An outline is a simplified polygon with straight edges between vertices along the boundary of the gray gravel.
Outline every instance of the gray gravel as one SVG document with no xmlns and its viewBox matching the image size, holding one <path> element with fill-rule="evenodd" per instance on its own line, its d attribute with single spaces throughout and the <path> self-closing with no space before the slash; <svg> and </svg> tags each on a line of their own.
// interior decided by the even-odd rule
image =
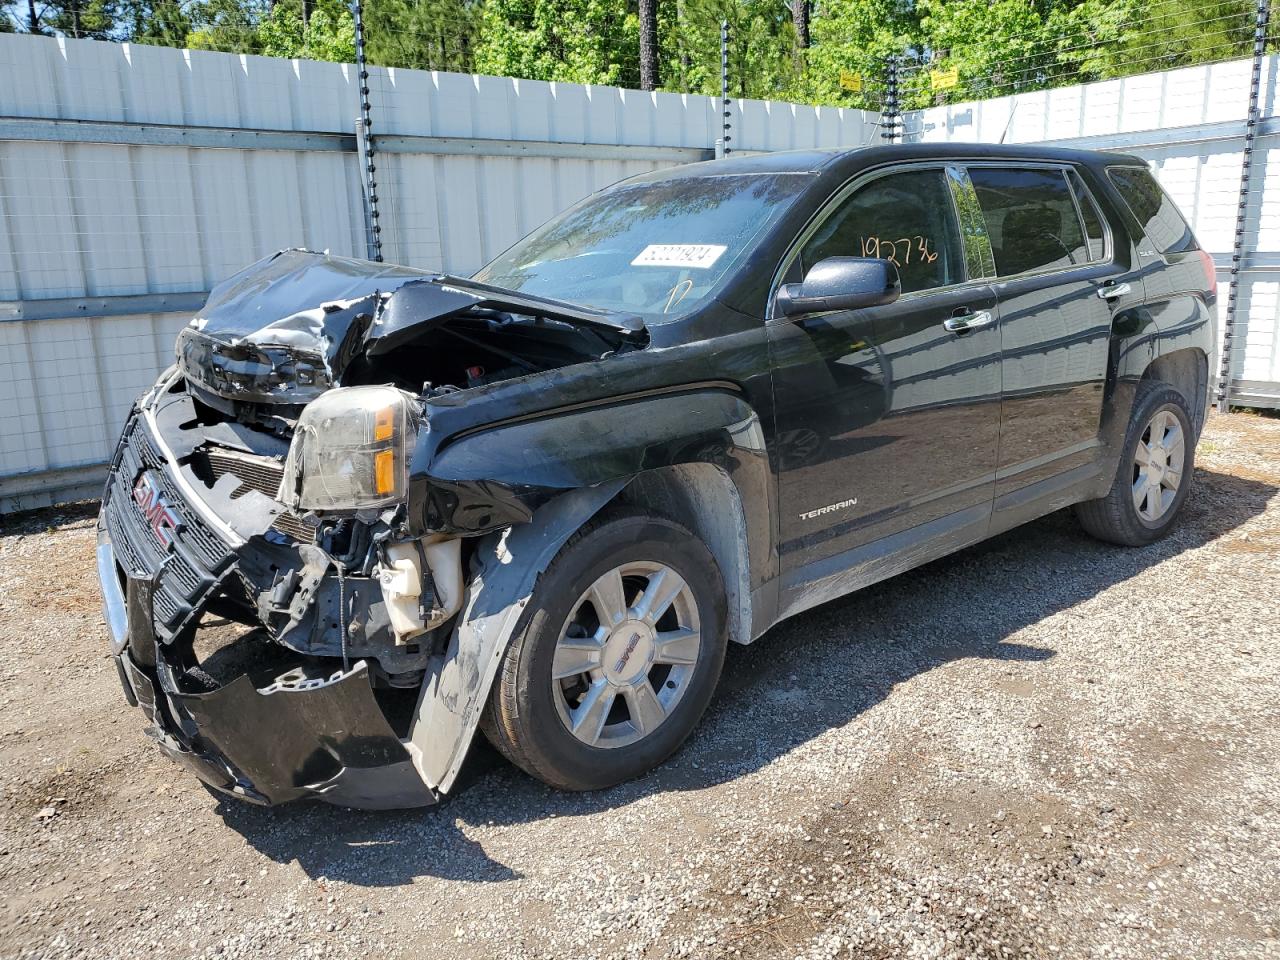
<svg viewBox="0 0 1280 960">
<path fill-rule="evenodd" d="M 1280 420 L 1240 415 L 1211 420 L 1185 521 L 1169 540 L 1137 551 L 1092 542 L 1062 513 L 783 624 L 750 648 L 731 650 L 721 692 L 692 743 L 648 779 L 592 795 L 556 794 L 479 749 L 470 760 L 465 789 L 436 810 L 371 815 L 308 804 L 267 811 L 213 798 L 155 751 L 121 696 L 105 647 L 92 571 L 93 517 L 86 508 L 5 521 L 0 543 L 0 955 L 7 957 L 778 957 L 1280 957 L 1280 587 Z"/>
</svg>

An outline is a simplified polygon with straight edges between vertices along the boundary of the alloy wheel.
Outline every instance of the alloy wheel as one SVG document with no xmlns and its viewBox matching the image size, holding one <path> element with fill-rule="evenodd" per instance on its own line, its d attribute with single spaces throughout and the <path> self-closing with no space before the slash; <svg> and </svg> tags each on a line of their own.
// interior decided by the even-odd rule
<svg viewBox="0 0 1280 960">
<path fill-rule="evenodd" d="M 1185 441 L 1184 432 L 1176 416 L 1168 409 L 1157 412 L 1144 430 L 1135 450 L 1132 487 L 1133 503 L 1140 517 L 1147 522 L 1158 522 L 1172 506 L 1182 481 L 1185 456 Z"/>
<path fill-rule="evenodd" d="M 593 747 L 614 748 L 630 745 L 649 735 L 667 719 L 690 685 L 702 646 L 697 605 L 692 590 L 678 573 L 664 564 L 646 561 L 625 563 L 604 573 L 578 599 L 561 629 L 554 654 L 551 680 L 556 708 L 565 727 L 579 740 Z"/>
</svg>

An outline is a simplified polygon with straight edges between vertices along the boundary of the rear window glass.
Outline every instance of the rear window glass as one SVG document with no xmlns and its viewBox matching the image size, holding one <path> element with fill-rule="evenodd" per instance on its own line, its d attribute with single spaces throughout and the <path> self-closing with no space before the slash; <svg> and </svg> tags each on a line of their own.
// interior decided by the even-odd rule
<svg viewBox="0 0 1280 960">
<path fill-rule="evenodd" d="M 1108 169 L 1109 177 L 1159 253 L 1175 253 L 1196 249 L 1197 245 L 1191 230 L 1174 204 L 1147 169 L 1135 167 L 1117 167 Z"/>
<path fill-rule="evenodd" d="M 1073 197 L 1062 170 L 996 168 L 970 168 L 968 172 L 978 198 L 992 246 L 998 275 L 1007 276 L 1084 264 L 1091 259 Z"/>
<path fill-rule="evenodd" d="M 1105 236 L 1101 213 L 1091 193 L 1075 171 L 1069 171 L 1067 176 L 1076 195 L 1089 247 L 1089 259 L 1098 262 L 1106 257 Z"/>
<path fill-rule="evenodd" d="M 941 169 L 890 174 L 873 180 L 842 203 L 805 244 L 800 255 L 805 272 L 824 258 L 836 256 L 870 257 L 891 260 L 898 269 L 904 294 L 963 282 L 965 278 L 963 254 L 949 189 Z"/>
</svg>

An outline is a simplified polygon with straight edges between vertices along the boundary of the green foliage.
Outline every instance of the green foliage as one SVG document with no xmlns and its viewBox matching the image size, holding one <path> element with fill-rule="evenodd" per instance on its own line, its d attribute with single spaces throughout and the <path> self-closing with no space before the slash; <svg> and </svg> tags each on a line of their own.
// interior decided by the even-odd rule
<svg viewBox="0 0 1280 960">
<path fill-rule="evenodd" d="M 368 0 L 363 7 L 367 56 L 372 63 L 390 66 L 471 73 L 474 67 L 474 55 L 480 24 L 480 4 L 471 0 Z"/>
<path fill-rule="evenodd" d="M 353 16 L 347 8 L 334 0 L 323 0 L 312 10 L 308 21 L 304 24 L 301 0 L 278 0 L 257 28 L 257 42 L 260 53 L 271 56 L 342 62 L 352 62 L 355 57 L 355 35 Z"/>
<path fill-rule="evenodd" d="M 479 35 L 473 69 L 486 74 L 580 83 L 638 85 L 638 20 L 627 4 L 611 0 L 486 0 L 481 14 Z"/>
<path fill-rule="evenodd" d="M 784 97 L 790 92 L 795 76 L 795 37 L 789 10 L 779 0 L 679 0 L 674 11 L 667 9 L 667 18 L 660 17 L 661 75 L 664 89 L 715 96 L 720 90 L 720 23 L 728 20 L 730 30 L 729 71 L 731 95 L 763 99 Z"/>
<path fill-rule="evenodd" d="M 54 0 L 45 4 L 41 20 L 46 29 L 74 38 L 112 39 L 121 13 L 119 0 Z"/>
<path fill-rule="evenodd" d="M 806 102 L 836 104 L 876 109 L 879 105 L 881 91 L 873 87 L 883 81 L 885 58 L 910 48 L 919 38 L 919 16 L 914 4 L 901 0 L 830 0 L 819 8 L 820 15 L 815 16 L 811 28 L 813 44 L 807 52 L 806 68 L 796 85 L 797 95 Z M 840 84 L 842 72 L 863 81 L 862 91 L 848 90 Z"/>
<path fill-rule="evenodd" d="M 1248 56 L 1251 48 L 1254 0 L 811 0 L 810 47 L 798 47 L 790 4 L 805 0 L 657 0 L 660 89 L 713 96 L 720 92 L 720 22 L 729 22 L 729 87 L 733 96 L 880 108 L 887 56 L 904 57 L 903 107 L 920 107 Z M 638 0 L 364 0 L 367 51 L 372 64 L 573 82 L 638 86 L 639 79 Z M 340 61 L 354 60 L 354 25 L 346 0 L 0 0 L 0 32 L 14 29 L 233 52 Z"/>
</svg>

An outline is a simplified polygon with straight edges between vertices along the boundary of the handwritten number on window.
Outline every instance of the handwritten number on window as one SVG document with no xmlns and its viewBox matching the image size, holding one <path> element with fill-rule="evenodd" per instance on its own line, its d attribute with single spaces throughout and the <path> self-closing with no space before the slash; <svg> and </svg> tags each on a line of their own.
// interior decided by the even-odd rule
<svg viewBox="0 0 1280 960">
<path fill-rule="evenodd" d="M 862 256 L 888 260 L 900 268 L 910 265 L 914 256 L 915 262 L 931 264 L 938 259 L 938 253 L 930 250 L 931 239 L 922 234 L 894 239 L 883 239 L 877 236 L 861 237 Z"/>
</svg>

